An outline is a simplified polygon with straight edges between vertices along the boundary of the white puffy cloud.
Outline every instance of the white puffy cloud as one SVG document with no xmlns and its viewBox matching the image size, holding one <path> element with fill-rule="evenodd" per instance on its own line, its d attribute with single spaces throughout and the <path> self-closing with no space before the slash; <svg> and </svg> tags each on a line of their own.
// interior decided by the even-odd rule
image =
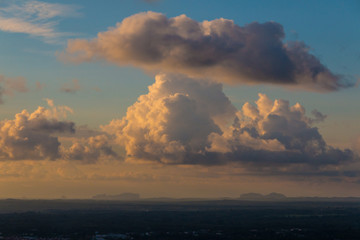
<svg viewBox="0 0 360 240">
<path fill-rule="evenodd" d="M 45 99 L 48 105 L 48 108 L 39 106 L 36 110 L 30 113 L 26 110 L 16 114 L 14 119 L 0 121 L 0 160 L 4 161 L 13 160 L 56 160 L 60 159 L 73 161 L 74 160 L 84 163 L 93 163 L 101 159 L 119 157 L 112 149 L 111 140 L 105 133 L 88 129 L 86 126 L 75 127 L 75 123 L 66 120 L 68 114 L 74 112 L 69 106 L 56 106 L 52 99 Z"/>
<path fill-rule="evenodd" d="M 78 160 L 84 163 L 93 163 L 101 159 L 109 158 L 113 158 L 118 156 L 113 150 L 109 140 L 108 136 L 104 134 L 100 135 L 92 136 L 75 140 L 70 147 L 66 148 L 62 148 L 61 152 L 64 159 L 74 160 Z"/>
<path fill-rule="evenodd" d="M 118 144 L 124 145 L 128 156 L 133 158 L 147 160 L 154 160 L 164 162 L 182 162 L 186 154 L 191 153 L 199 153 L 203 151 L 209 143 L 207 137 L 214 132 L 221 132 L 221 126 L 225 125 L 231 115 L 235 114 L 235 109 L 222 91 L 221 84 L 204 81 L 198 81 L 173 75 L 169 76 L 164 74 L 156 75 L 156 82 L 149 87 L 149 93 L 145 95 L 140 96 L 135 104 L 128 108 L 127 115 L 122 119 L 114 120 L 108 125 L 102 128 L 110 134 L 115 133 Z"/>
<path fill-rule="evenodd" d="M 30 113 L 26 110 L 24 110 L 20 113 L 16 114 L 14 119 L 10 120 L 4 120 L 0 121 L 0 160 L 15 160 L 30 159 L 34 160 L 41 159 L 49 159 L 53 160 L 60 157 L 59 149 L 60 143 L 57 137 L 52 134 L 67 132 L 74 132 L 74 123 L 60 119 L 66 117 L 67 113 L 72 111 L 68 106 L 55 106 L 52 100 L 46 99 L 50 108 L 38 107 L 34 112 Z"/>
<path fill-rule="evenodd" d="M 273 171 L 285 168 L 289 171 L 295 167 L 303 169 L 308 168 L 315 169 L 319 167 L 340 165 L 358 158 L 351 150 L 341 150 L 327 145 L 316 127 L 311 125 L 323 114 L 317 112 L 314 119 L 306 116 L 304 107 L 298 103 L 292 106 L 285 100 L 270 100 L 265 94 L 260 94 L 256 104 L 245 103 L 241 110 L 237 111 L 223 92 L 221 84 L 207 81 L 191 79 L 183 76 L 162 74 L 156 76 L 156 82 L 149 87 L 149 93 L 139 97 L 137 102 L 128 108 L 126 116 L 121 119 L 114 119 L 107 125 L 102 127 L 104 131 L 115 136 L 117 143 L 125 147 L 128 160 L 149 161 L 155 161 L 167 164 L 188 164 L 215 165 L 233 162 L 238 163 L 250 169 L 267 169 Z"/>
<path fill-rule="evenodd" d="M 184 15 L 168 18 L 161 13 L 145 12 L 128 17 L 114 27 L 105 32 L 99 33 L 97 37 L 91 40 L 80 39 L 70 40 L 66 52 L 60 53 L 60 58 L 71 61 L 78 62 L 104 60 L 120 65 L 133 65 L 147 70 L 171 72 L 185 74 L 191 77 L 211 78 L 221 82 L 240 83 L 248 83 L 252 84 L 261 83 L 279 84 L 296 87 L 305 88 L 314 91 L 332 91 L 354 85 L 347 82 L 339 76 L 334 74 L 319 61 L 315 56 L 310 53 L 309 48 L 302 42 L 283 42 L 285 35 L 281 24 L 274 22 L 259 23 L 254 22 L 244 26 L 238 26 L 231 20 L 221 18 L 210 21 L 197 22 Z"/>
<path fill-rule="evenodd" d="M 219 142 L 222 149 L 227 149 L 224 154 L 236 161 L 243 161 L 250 164 L 262 166 L 298 164 L 305 164 L 309 166 L 336 165 L 352 161 L 357 158 L 353 152 L 349 149 L 343 150 L 337 149 L 326 144 L 317 128 L 311 125 L 318 119 L 318 115 L 324 116 L 321 113 L 317 112 L 315 120 L 306 116 L 304 107 L 297 103 L 291 107 L 286 100 L 277 100 L 273 101 L 263 94 L 259 94 L 259 98 L 256 102 L 256 106 L 246 102 L 235 120 L 234 124 L 222 134 L 213 134 L 214 141 L 209 151 L 215 152 L 219 147 Z M 252 141 L 255 144 L 249 145 Z"/>
</svg>

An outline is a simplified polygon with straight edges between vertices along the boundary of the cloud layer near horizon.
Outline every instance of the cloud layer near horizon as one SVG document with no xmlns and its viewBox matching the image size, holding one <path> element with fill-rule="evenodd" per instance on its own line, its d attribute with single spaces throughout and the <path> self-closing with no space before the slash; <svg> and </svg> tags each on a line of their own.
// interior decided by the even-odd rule
<svg viewBox="0 0 360 240">
<path fill-rule="evenodd" d="M 312 170 L 326 166 L 337 166 L 351 162 L 358 157 L 350 150 L 341 150 L 327 145 L 316 127 L 312 126 L 313 122 L 323 121 L 324 115 L 314 110 L 314 118 L 307 117 L 304 108 L 298 103 L 291 107 L 286 100 L 270 100 L 265 94 L 260 94 L 255 106 L 249 103 L 245 103 L 241 110 L 237 111 L 223 92 L 221 84 L 208 81 L 191 79 L 183 76 L 161 74 L 156 76 L 156 82 L 149 87 L 149 93 L 139 97 L 137 102 L 128 108 L 125 118 L 112 120 L 109 125 L 103 126 L 103 130 L 111 134 L 115 134 L 117 144 L 125 146 L 128 160 L 143 161 L 153 161 L 165 164 L 183 164 L 216 165 L 231 163 L 238 163 L 249 169 L 283 169 L 307 168 Z"/>
<path fill-rule="evenodd" d="M 285 35 L 281 24 L 274 22 L 259 23 L 254 22 L 244 26 L 238 26 L 231 20 L 221 18 L 210 21 L 197 22 L 183 15 L 172 18 L 168 18 L 161 13 L 149 12 L 144 12 L 126 18 L 108 31 L 99 33 L 97 38 L 90 40 L 79 39 L 69 40 L 66 52 L 60 53 L 60 58 L 70 61 L 77 62 L 104 60 L 120 65 L 133 65 L 147 70 L 172 72 L 184 74 L 191 77 L 210 78 L 220 82 L 235 83 L 247 83 L 252 84 L 263 83 L 278 84 L 308 89 L 314 91 L 332 91 L 354 85 L 347 82 L 339 76 L 334 74 L 313 55 L 309 52 L 309 48 L 302 42 L 283 42 Z"/>
<path fill-rule="evenodd" d="M 67 160 L 82 163 L 94 163 L 107 159 L 111 159 L 121 161 L 125 160 L 131 163 L 146 162 L 159 163 L 163 165 L 188 165 L 209 166 L 232 165 L 244 169 L 243 174 L 258 174 L 283 176 L 311 176 L 358 177 L 360 172 L 346 170 L 346 166 L 358 163 L 358 156 L 349 149 L 342 150 L 328 145 L 313 124 L 324 120 L 326 116 L 316 110 L 312 111 L 313 118 L 307 116 L 304 108 L 298 103 L 290 107 L 289 101 L 278 99 L 273 101 L 264 94 L 260 94 L 256 104 L 245 103 L 241 109 L 237 110 L 223 92 L 222 84 L 206 80 L 191 79 L 182 75 L 166 74 L 158 74 L 155 79 L 155 83 L 149 86 L 149 92 L 139 97 L 137 102 L 128 108 L 126 115 L 121 119 L 114 119 L 107 125 L 101 127 L 103 131 L 91 130 L 84 126 L 75 128 L 75 123 L 66 120 L 66 114 L 73 110 L 66 106 L 55 106 L 52 100 L 47 99 L 48 107 L 40 107 L 30 114 L 26 109 L 15 115 L 14 119 L 0 121 L 0 157 L 1 161 L 24 160 Z"/>
</svg>

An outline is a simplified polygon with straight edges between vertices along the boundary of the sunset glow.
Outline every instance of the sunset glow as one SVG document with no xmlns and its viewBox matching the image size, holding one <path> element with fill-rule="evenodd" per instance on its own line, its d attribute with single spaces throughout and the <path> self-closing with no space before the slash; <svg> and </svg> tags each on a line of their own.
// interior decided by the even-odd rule
<svg viewBox="0 0 360 240">
<path fill-rule="evenodd" d="M 241 193 L 254 192 L 263 193 L 280 192 L 290 196 L 360 196 L 360 126 L 360 96 L 358 87 L 360 59 L 359 1 L 317 2 L 259 1 L 147 1 L 137 0 L 109 1 L 83 0 L 79 1 L 33 0 L 0 1 L 0 180 L 1 198 L 89 198 L 98 194 L 138 193 L 142 197 L 238 197 Z"/>
</svg>

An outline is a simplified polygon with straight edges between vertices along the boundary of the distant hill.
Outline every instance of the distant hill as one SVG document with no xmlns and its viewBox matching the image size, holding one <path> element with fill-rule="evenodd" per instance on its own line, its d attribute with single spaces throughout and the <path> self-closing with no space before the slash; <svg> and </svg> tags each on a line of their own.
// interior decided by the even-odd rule
<svg viewBox="0 0 360 240">
<path fill-rule="evenodd" d="M 136 193 L 120 193 L 122 194 L 115 195 L 99 194 L 92 197 L 92 199 L 99 200 L 118 200 L 131 201 L 138 200 L 140 199 L 140 195 Z"/>
<path fill-rule="evenodd" d="M 264 198 L 274 200 L 279 200 L 288 198 L 283 194 L 279 193 L 272 192 L 274 193 L 271 193 L 267 195 L 264 196 Z"/>
<path fill-rule="evenodd" d="M 265 195 L 257 193 L 249 193 L 241 194 L 240 197 L 241 200 L 258 200 L 260 201 L 271 200 L 269 201 L 274 200 L 278 201 L 279 200 L 284 200 L 288 198 L 283 194 L 279 193 L 272 192 L 274 193 L 272 193 Z"/>
<path fill-rule="evenodd" d="M 240 195 L 240 199 L 247 199 L 252 200 L 263 199 L 264 197 L 264 195 L 257 193 L 244 193 L 246 194 L 242 194 Z"/>
</svg>

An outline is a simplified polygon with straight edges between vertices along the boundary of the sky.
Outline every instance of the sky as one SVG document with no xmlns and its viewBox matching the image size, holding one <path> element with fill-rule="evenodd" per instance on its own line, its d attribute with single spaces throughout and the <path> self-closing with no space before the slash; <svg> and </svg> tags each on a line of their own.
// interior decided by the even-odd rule
<svg viewBox="0 0 360 240">
<path fill-rule="evenodd" d="M 84 0 L 70 1 L 0 0 L 0 198 L 88 198 L 98 194 L 138 193 L 143 197 L 239 197 L 241 193 L 254 192 L 263 193 L 280 192 L 289 196 L 360 196 L 360 129 L 358 124 L 360 116 L 360 97 L 358 85 L 360 78 L 360 36 L 359 21 L 360 2 L 356 1 L 283 1 L 147 0 Z"/>
</svg>

